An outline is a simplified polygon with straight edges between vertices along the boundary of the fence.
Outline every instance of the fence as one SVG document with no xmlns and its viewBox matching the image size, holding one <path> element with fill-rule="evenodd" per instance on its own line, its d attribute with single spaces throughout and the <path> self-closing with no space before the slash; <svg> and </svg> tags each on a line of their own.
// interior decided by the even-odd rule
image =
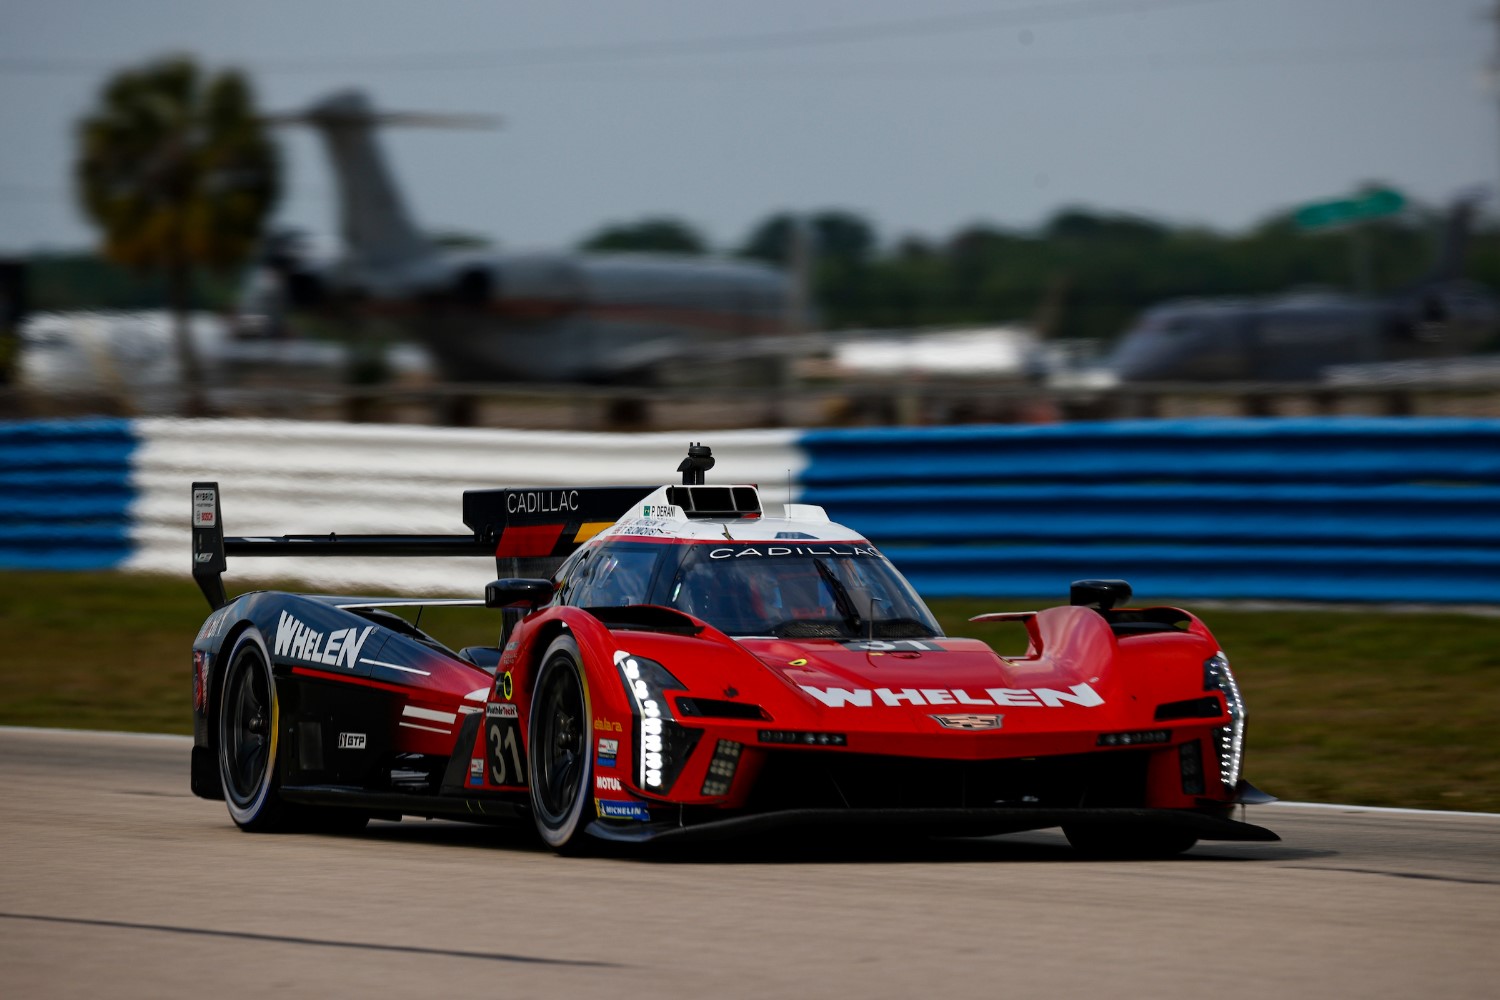
<svg viewBox="0 0 1500 1000">
<path fill-rule="evenodd" d="M 1123 576 L 1146 601 L 1170 597 L 1500 603 L 1500 420 L 1311 418 L 1268 420 L 1150 421 L 890 430 L 716 432 L 708 440 L 719 459 L 712 480 L 762 483 L 773 508 L 792 491 L 876 541 L 927 596 L 1060 597 L 1072 578 Z M 349 532 L 460 533 L 459 496 L 464 488 L 509 485 L 601 484 L 671 480 L 690 434 L 611 435 L 263 421 L 92 420 L 0 424 L 0 567 L 187 572 L 187 485 L 194 479 L 218 479 L 230 534 Z M 234 561 L 229 582 L 295 575 L 317 586 L 379 586 L 405 592 L 474 593 L 494 572 L 489 560 L 362 560 Z"/>
</svg>

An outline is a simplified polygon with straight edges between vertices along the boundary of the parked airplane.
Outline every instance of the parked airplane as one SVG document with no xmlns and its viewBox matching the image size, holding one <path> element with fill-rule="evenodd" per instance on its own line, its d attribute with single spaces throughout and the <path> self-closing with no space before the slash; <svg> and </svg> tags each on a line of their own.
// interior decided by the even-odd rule
<svg viewBox="0 0 1500 1000">
<path fill-rule="evenodd" d="M 322 99 L 304 112 L 271 120 L 314 127 L 325 142 L 338 187 L 343 253 L 321 257 L 303 252 L 295 240 L 273 241 L 242 308 L 261 328 L 280 329 L 289 311 L 318 310 L 344 315 L 405 318 L 404 330 L 430 350 L 445 377 L 455 380 L 615 381 L 635 377 L 664 362 L 689 355 L 705 345 L 788 332 L 791 283 L 780 271 L 754 263 L 657 254 L 515 253 L 441 247 L 420 232 L 411 219 L 373 134 L 379 124 L 460 124 L 452 117 L 377 113 L 364 94 L 350 90 Z"/>
<path fill-rule="evenodd" d="M 1333 365 L 1461 356 L 1484 348 L 1500 331 L 1500 301 L 1479 286 L 1461 279 L 1464 245 L 1477 198 L 1459 200 L 1452 212 L 1438 260 L 1429 275 L 1406 290 L 1382 298 L 1330 292 L 1298 292 L 1261 298 L 1177 300 L 1150 309 L 1123 336 L 1106 364 L 1123 381 L 1218 380 L 1314 380 Z"/>
<path fill-rule="evenodd" d="M 174 414 L 183 405 L 183 382 L 179 356 L 174 346 L 173 317 L 165 310 L 43 312 L 29 314 L 17 327 L 18 349 L 13 380 L 26 391 L 46 397 L 88 396 L 110 400 L 111 404 L 140 415 Z M 284 388 L 337 381 L 347 376 L 351 358 L 341 345 L 319 340 L 246 338 L 237 335 L 219 313 L 195 312 L 188 315 L 188 328 L 206 384 L 211 390 L 272 385 Z M 430 381 L 430 360 L 421 349 L 405 343 L 386 352 L 384 363 L 392 380 L 411 383 Z"/>
</svg>

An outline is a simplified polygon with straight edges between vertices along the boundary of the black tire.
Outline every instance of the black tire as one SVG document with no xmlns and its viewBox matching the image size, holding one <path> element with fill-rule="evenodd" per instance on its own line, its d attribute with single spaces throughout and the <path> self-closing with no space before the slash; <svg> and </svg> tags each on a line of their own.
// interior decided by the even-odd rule
<svg viewBox="0 0 1500 1000">
<path fill-rule="evenodd" d="M 267 832 L 286 828 L 291 813 L 280 797 L 277 764 L 279 713 L 274 679 L 267 647 L 259 631 L 251 627 L 239 636 L 230 650 L 221 686 L 217 727 L 219 772 L 229 813 L 239 828 L 253 832 Z"/>
<path fill-rule="evenodd" d="M 593 755 L 587 686 L 577 644 L 568 636 L 557 638 L 547 649 L 533 690 L 529 718 L 528 774 L 533 817 L 538 834 L 547 845 L 560 853 L 569 854 L 581 852 L 589 843 L 584 830 L 591 818 L 589 807 L 592 801 Z"/>
<path fill-rule="evenodd" d="M 1072 847 L 1083 856 L 1102 859 L 1163 859 L 1180 855 L 1194 846 L 1199 839 L 1190 832 L 1169 827 L 1092 825 L 1064 825 L 1063 831 Z"/>
</svg>

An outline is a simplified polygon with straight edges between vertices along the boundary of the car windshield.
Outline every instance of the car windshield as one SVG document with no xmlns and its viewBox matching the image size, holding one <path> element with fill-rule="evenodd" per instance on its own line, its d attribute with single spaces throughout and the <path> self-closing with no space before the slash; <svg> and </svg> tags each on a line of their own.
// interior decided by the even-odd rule
<svg viewBox="0 0 1500 1000">
<path fill-rule="evenodd" d="M 685 611 L 732 635 L 795 638 L 924 638 L 942 634 L 930 612 L 883 555 L 868 545 L 795 542 L 689 546 L 657 601 Z"/>
</svg>

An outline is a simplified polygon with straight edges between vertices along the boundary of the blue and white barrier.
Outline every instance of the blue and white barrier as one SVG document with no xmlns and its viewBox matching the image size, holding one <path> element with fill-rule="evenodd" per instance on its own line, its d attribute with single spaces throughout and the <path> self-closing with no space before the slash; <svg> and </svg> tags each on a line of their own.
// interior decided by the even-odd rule
<svg viewBox="0 0 1500 1000">
<path fill-rule="evenodd" d="M 0 566 L 15 568 L 108 569 L 186 575 L 189 565 L 189 488 L 193 480 L 218 480 L 226 532 L 232 535 L 379 533 L 464 534 L 460 500 L 464 489 L 524 485 L 598 485 L 673 482 L 691 436 L 686 434 L 613 435 L 280 421 L 142 419 L 133 421 L 54 421 L 0 425 Z M 295 578 L 317 588 L 376 587 L 403 593 L 478 594 L 495 573 L 493 559 L 338 559 L 236 558 L 225 577 L 231 591 L 249 581 Z M 805 461 L 791 430 L 716 432 L 710 441 L 718 459 L 714 477 L 767 484 L 768 501 L 782 503 Z"/>
<path fill-rule="evenodd" d="M 83 421 L 0 424 L 0 567 L 67 569 L 110 568 L 186 575 L 188 487 L 195 478 L 221 482 L 226 529 L 236 535 L 388 532 L 459 533 L 462 489 L 494 486 L 671 482 L 689 439 L 705 438 L 719 459 L 711 480 L 759 483 L 772 507 L 789 497 L 820 505 L 879 544 L 928 596 L 1061 597 L 1072 578 L 1124 576 L 1143 598 L 1239 598 L 1500 603 L 1500 420 L 1319 418 L 1258 420 L 1144 421 L 1046 426 L 616 435 L 265 421 Z M 494 572 L 490 560 L 239 560 L 231 563 L 228 584 L 292 576 L 318 587 L 380 587 L 402 592 L 475 593 Z"/>
<path fill-rule="evenodd" d="M 136 496 L 131 480 L 134 456 L 140 442 L 131 423 L 120 420 L 79 421 L 0 424 L 0 567 L 30 569 L 99 569 L 119 566 L 133 554 L 131 510 Z"/>
<path fill-rule="evenodd" d="M 1307 419 L 1140 421 L 1024 427 L 974 427 L 813 432 L 800 439 L 809 456 L 801 499 L 826 506 L 861 527 L 928 596 L 1061 596 L 1071 578 L 1127 578 L 1144 599 L 1211 598 L 1500 603 L 1500 420 L 1413 418 L 1311 418 Z"/>
</svg>

